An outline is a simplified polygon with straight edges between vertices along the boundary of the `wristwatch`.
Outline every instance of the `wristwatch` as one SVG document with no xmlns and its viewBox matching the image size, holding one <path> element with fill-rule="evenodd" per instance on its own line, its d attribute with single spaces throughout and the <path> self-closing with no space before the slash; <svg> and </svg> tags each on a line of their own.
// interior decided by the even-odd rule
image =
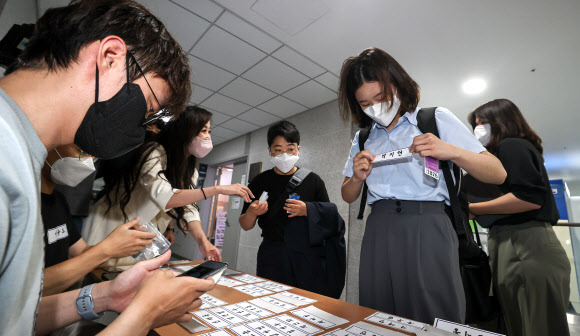
<svg viewBox="0 0 580 336">
<path fill-rule="evenodd" d="M 77 312 L 86 320 L 93 320 L 102 316 L 103 316 L 103 313 L 97 314 L 94 310 L 94 304 L 93 299 L 91 293 L 92 289 L 95 284 L 91 284 L 82 288 L 76 301 L 77 308 Z"/>
<path fill-rule="evenodd" d="M 166 232 L 170 231 L 173 232 L 175 231 L 175 227 L 167 227 Z"/>
</svg>

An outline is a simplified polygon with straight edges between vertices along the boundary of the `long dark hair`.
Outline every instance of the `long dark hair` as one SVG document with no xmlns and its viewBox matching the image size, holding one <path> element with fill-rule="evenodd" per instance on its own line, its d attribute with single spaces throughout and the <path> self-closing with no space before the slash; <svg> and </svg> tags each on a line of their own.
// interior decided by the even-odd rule
<svg viewBox="0 0 580 336">
<path fill-rule="evenodd" d="M 399 63 L 390 55 L 384 51 L 378 48 L 367 48 L 357 56 L 350 57 L 344 61 L 341 72 L 339 90 L 339 106 L 342 118 L 346 121 L 353 120 L 362 128 L 372 124 L 372 119 L 364 113 L 355 97 L 355 91 L 365 83 L 372 82 L 378 82 L 382 89 L 383 97 L 392 103 L 394 94 L 393 89 L 394 88 L 401 103 L 398 113 L 401 115 L 408 111 L 413 112 L 417 107 L 420 97 L 420 89 L 418 84 L 413 80 Z"/>
<path fill-rule="evenodd" d="M 525 139 L 532 143 L 541 154 L 543 153 L 542 140 L 533 129 L 529 125 L 519 109 L 513 102 L 507 99 L 495 99 L 478 107 L 468 115 L 468 121 L 474 129 L 477 125 L 476 119 L 479 119 L 479 122 L 484 124 L 488 123 L 491 128 L 491 135 L 490 140 L 486 146 L 488 151 L 495 154 L 501 141 L 507 138 L 520 138 Z"/>
<path fill-rule="evenodd" d="M 125 164 L 121 174 L 109 185 L 105 187 L 105 194 L 109 206 L 107 212 L 114 206 L 119 205 L 126 222 L 128 219 L 125 209 L 131 198 L 131 194 L 138 183 L 145 163 L 155 158 L 150 157 L 153 151 L 161 145 L 165 151 L 167 162 L 165 169 L 161 171 L 174 189 L 185 189 L 196 188 L 192 184 L 192 178 L 196 168 L 197 158 L 188 152 L 188 147 L 191 142 L 202 130 L 212 117 L 211 113 L 204 109 L 196 106 L 188 106 L 178 117 L 169 121 L 157 139 L 148 142 L 139 147 Z M 183 219 L 185 208 L 179 207 L 167 212 L 169 216 L 176 220 L 180 229 L 185 232 L 187 225 Z M 121 183 L 125 189 L 120 193 Z M 111 194 L 115 195 L 114 199 L 111 199 Z"/>
</svg>

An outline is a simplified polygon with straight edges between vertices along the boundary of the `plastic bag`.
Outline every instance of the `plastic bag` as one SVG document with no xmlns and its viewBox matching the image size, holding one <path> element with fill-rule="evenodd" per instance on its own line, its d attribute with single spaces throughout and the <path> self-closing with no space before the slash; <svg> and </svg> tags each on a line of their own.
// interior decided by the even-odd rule
<svg viewBox="0 0 580 336">
<path fill-rule="evenodd" d="M 148 232 L 155 233 L 157 236 L 152 239 L 152 243 L 146 246 L 145 249 L 132 256 L 138 261 L 142 261 L 154 258 L 159 256 L 168 251 L 171 245 L 171 244 L 161 232 L 151 222 L 147 222 L 141 225 L 144 230 Z"/>
</svg>

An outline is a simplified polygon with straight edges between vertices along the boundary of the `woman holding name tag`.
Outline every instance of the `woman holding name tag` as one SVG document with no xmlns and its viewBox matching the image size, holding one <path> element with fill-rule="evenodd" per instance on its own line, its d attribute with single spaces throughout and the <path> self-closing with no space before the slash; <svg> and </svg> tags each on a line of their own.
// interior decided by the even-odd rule
<svg viewBox="0 0 580 336">
<path fill-rule="evenodd" d="M 560 218 L 543 160 L 541 140 L 529 125 L 516 105 L 507 99 L 496 99 L 477 108 L 467 117 L 476 135 L 485 147 L 500 159 L 507 172 L 506 181 L 499 187 L 504 195 L 486 202 L 471 203 L 469 207 L 471 214 L 482 226 L 490 228 L 488 244 L 494 291 L 499 300 L 509 336 L 569 335 L 567 315 L 570 293 L 570 264 L 565 251 L 552 228 Z"/>
<path fill-rule="evenodd" d="M 372 210 L 367 220 L 360 258 L 359 287 L 360 304 L 364 306 L 426 323 L 433 323 L 435 317 L 463 323 L 465 312 L 465 298 L 459 270 L 458 244 L 457 237 L 444 207 L 449 204 L 449 195 L 445 181 L 439 173 L 437 160 L 449 160 L 486 183 L 501 184 L 507 176 L 499 161 L 484 148 L 464 125 L 446 108 L 436 108 L 435 116 L 440 138 L 430 133 L 422 134 L 417 123 L 419 86 L 393 57 L 378 48 L 368 48 L 357 56 L 348 58 L 342 66 L 339 93 L 339 101 L 342 118 L 356 122 L 362 128 L 371 127 L 362 152 L 359 148 L 359 131 L 355 136 L 343 173 L 345 178 L 342 188 L 342 198 L 350 204 L 360 196 L 364 181 L 368 186 L 368 203 Z"/>
</svg>

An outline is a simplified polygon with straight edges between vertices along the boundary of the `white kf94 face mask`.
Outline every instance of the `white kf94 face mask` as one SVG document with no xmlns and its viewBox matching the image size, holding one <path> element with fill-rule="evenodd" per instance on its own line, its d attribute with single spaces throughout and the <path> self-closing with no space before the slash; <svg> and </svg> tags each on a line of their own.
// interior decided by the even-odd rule
<svg viewBox="0 0 580 336">
<path fill-rule="evenodd" d="M 52 166 L 48 165 L 51 169 L 51 177 L 54 183 L 71 187 L 75 187 L 86 178 L 95 171 L 94 161 L 92 157 L 79 158 L 69 157 L 63 157 L 55 150 L 60 157 L 58 160 L 54 162 Z"/>
<path fill-rule="evenodd" d="M 484 125 L 479 125 L 474 128 L 474 135 L 480 142 L 483 146 L 485 146 L 489 143 L 491 136 L 491 126 L 488 124 L 482 124 Z"/>
<path fill-rule="evenodd" d="M 389 102 L 383 102 L 372 105 L 363 110 L 363 112 L 379 124 L 386 127 L 389 126 L 397 114 L 399 110 L 401 103 L 399 99 L 395 95 L 392 106 L 389 109 Z"/>
<path fill-rule="evenodd" d="M 299 160 L 299 156 L 292 155 L 285 153 L 284 153 L 277 156 L 271 157 L 271 161 L 281 172 L 286 173 L 290 172 L 295 165 L 298 160 Z"/>
</svg>

